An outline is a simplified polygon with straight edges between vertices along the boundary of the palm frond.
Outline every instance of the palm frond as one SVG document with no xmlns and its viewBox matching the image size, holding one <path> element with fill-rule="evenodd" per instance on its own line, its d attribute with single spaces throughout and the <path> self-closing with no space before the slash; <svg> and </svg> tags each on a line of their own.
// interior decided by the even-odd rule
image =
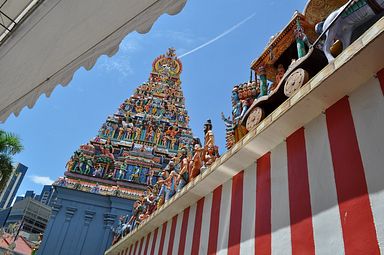
<svg viewBox="0 0 384 255">
<path fill-rule="evenodd" d="M 2 130 L 0 130 L 0 153 L 2 153 L 8 155 L 14 155 L 22 151 L 23 149 L 20 139 L 17 135 L 10 132 L 6 132 Z"/>
<path fill-rule="evenodd" d="M 10 176 L 13 170 L 12 161 L 10 156 L 2 154 L 0 154 L 0 172 L 1 176 L 0 183 L 0 192 L 2 191 Z"/>
</svg>

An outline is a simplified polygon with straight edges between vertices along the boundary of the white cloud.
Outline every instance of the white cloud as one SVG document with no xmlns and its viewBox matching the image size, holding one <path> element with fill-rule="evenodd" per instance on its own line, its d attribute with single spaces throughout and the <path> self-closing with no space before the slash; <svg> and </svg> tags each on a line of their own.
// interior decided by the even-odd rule
<svg viewBox="0 0 384 255">
<path fill-rule="evenodd" d="M 155 34 L 155 37 L 170 38 L 183 44 L 189 45 L 193 44 L 196 40 L 197 38 L 191 32 L 187 31 L 175 31 L 167 30 L 165 31 L 160 31 Z"/>
<path fill-rule="evenodd" d="M 170 39 L 176 43 L 179 43 L 185 47 L 189 47 L 194 44 L 205 40 L 205 38 L 200 37 L 192 33 L 191 31 L 187 30 L 182 31 L 162 30 L 164 31 L 159 31 L 155 32 L 153 36 L 156 38 L 165 38 Z"/>
<path fill-rule="evenodd" d="M 100 67 L 107 72 L 117 72 L 126 77 L 134 73 L 130 60 L 131 55 L 140 49 L 140 45 L 137 39 L 128 37 L 121 42 L 119 46 L 119 50 L 118 53 L 110 58 L 102 58 L 100 65 Z"/>
<path fill-rule="evenodd" d="M 30 176 L 31 181 L 37 184 L 44 185 L 51 185 L 54 181 L 47 176 Z"/>
<path fill-rule="evenodd" d="M 116 57 L 112 59 L 104 59 L 104 60 L 101 65 L 101 66 L 104 70 L 108 72 L 112 72 L 116 71 L 118 72 L 125 77 L 130 75 L 134 73 L 133 69 L 127 56 L 122 56 L 120 57 Z"/>
<path fill-rule="evenodd" d="M 124 53 L 130 53 L 136 51 L 140 48 L 139 45 L 138 41 L 134 39 L 125 39 L 120 43 L 119 47 L 119 51 L 123 52 Z"/>
</svg>

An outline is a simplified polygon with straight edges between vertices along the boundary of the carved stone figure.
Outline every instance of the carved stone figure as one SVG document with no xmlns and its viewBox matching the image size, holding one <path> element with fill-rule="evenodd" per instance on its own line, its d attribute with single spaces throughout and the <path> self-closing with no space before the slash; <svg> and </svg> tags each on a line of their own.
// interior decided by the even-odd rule
<svg viewBox="0 0 384 255">
<path fill-rule="evenodd" d="M 191 160 L 189 168 L 190 172 L 189 173 L 189 177 L 190 181 L 191 181 L 197 176 L 200 174 L 200 170 L 203 165 L 203 157 L 204 149 L 200 147 L 200 145 L 199 144 L 195 144 L 194 147 L 194 154 Z"/>
<path fill-rule="evenodd" d="M 212 125 L 211 120 L 207 120 L 207 121 L 204 125 L 204 131 L 205 135 L 204 144 L 204 153 L 203 158 L 205 167 L 211 165 L 216 159 L 219 155 L 218 152 L 218 148 L 215 144 L 214 139 L 214 135 L 212 129 Z"/>
<path fill-rule="evenodd" d="M 243 117 L 248 108 L 247 102 L 245 100 L 241 101 L 239 97 L 238 92 L 239 87 L 237 86 L 235 86 L 232 92 L 232 98 L 231 96 L 232 102 L 232 113 L 233 119 L 235 124 L 237 124 L 239 120 Z"/>
<path fill-rule="evenodd" d="M 155 139 L 155 144 L 159 145 L 162 137 L 162 132 L 160 128 L 160 127 L 156 130 Z"/>
<path fill-rule="evenodd" d="M 133 139 L 137 140 L 140 140 L 141 136 L 141 132 L 142 132 L 141 128 L 137 126 L 136 128 L 135 126 L 135 138 Z"/>
<path fill-rule="evenodd" d="M 213 147 L 215 143 L 214 142 L 214 135 L 212 129 L 212 123 L 210 119 L 208 119 L 206 123 L 204 125 L 204 132 L 205 136 L 204 141 L 204 147 L 212 146 Z"/>
<path fill-rule="evenodd" d="M 178 184 L 177 191 L 180 191 L 189 181 L 190 163 L 191 159 L 190 155 L 189 157 L 184 149 L 181 156 L 180 168 L 179 175 L 177 179 Z"/>
<path fill-rule="evenodd" d="M 272 90 L 279 84 L 285 73 L 285 69 L 283 65 L 281 64 L 279 64 L 277 68 L 277 74 L 276 74 L 274 86 L 272 86 L 271 90 Z"/>
</svg>

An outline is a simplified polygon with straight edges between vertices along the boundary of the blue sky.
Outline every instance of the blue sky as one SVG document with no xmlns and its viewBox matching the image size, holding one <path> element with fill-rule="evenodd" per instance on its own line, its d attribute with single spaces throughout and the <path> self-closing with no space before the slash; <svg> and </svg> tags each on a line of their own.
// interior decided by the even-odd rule
<svg viewBox="0 0 384 255">
<path fill-rule="evenodd" d="M 119 52 L 111 58 L 104 56 L 100 57 L 92 70 L 79 69 L 75 74 L 73 79 L 67 87 L 58 86 L 48 99 L 43 94 L 32 109 L 25 108 L 18 117 L 11 116 L 0 128 L 19 134 L 26 150 L 14 157 L 14 162 L 20 162 L 30 167 L 17 195 L 24 194 L 26 190 L 34 190 L 39 194 L 43 184 L 48 183 L 63 175 L 67 161 L 75 150 L 95 136 L 108 115 L 113 114 L 121 103 L 132 94 L 136 87 L 148 79 L 153 59 L 166 51 L 170 47 L 175 47 L 179 56 L 210 41 L 217 37 L 221 37 L 212 43 L 182 58 L 183 70 L 181 77 L 184 94 L 186 98 L 186 106 L 191 119 L 190 124 L 195 136 L 203 137 L 203 124 L 208 118 L 212 119 L 216 142 L 219 146 L 221 153 L 225 152 L 225 130 L 220 115 L 221 111 L 229 115 L 231 108 L 230 96 L 233 85 L 249 80 L 250 63 L 260 55 L 271 36 L 282 29 L 289 21 L 295 10 L 303 11 L 306 1 L 302 0 L 279 1 L 227 0 L 194 1 L 189 0 L 183 10 L 175 16 L 163 15 L 156 22 L 148 34 L 131 33 L 121 43 Z M 236 24 L 240 24 L 232 29 Z"/>
</svg>

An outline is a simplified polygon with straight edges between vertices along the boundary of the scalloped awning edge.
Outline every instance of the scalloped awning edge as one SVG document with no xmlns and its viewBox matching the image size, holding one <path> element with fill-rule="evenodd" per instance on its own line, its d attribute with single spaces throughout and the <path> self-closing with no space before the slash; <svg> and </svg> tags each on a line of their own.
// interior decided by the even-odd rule
<svg viewBox="0 0 384 255">
<path fill-rule="evenodd" d="M 148 33 L 154 23 L 162 14 L 166 13 L 170 15 L 174 15 L 180 12 L 185 5 L 187 0 L 173 0 L 169 1 L 156 1 L 114 31 L 68 63 L 62 68 L 46 78 L 43 82 L 35 86 L 25 94 L 18 96 L 18 98 L 0 110 L 0 123 L 5 122 L 12 112 L 16 117 L 26 105 L 31 109 L 35 104 L 40 96 L 45 93 L 48 98 L 57 85 L 66 86 L 71 81 L 74 74 L 80 67 L 84 67 L 86 70 L 90 70 L 95 64 L 98 58 L 102 55 L 113 56 L 118 51 L 121 41 L 131 32 L 136 31 L 139 33 Z"/>
</svg>

